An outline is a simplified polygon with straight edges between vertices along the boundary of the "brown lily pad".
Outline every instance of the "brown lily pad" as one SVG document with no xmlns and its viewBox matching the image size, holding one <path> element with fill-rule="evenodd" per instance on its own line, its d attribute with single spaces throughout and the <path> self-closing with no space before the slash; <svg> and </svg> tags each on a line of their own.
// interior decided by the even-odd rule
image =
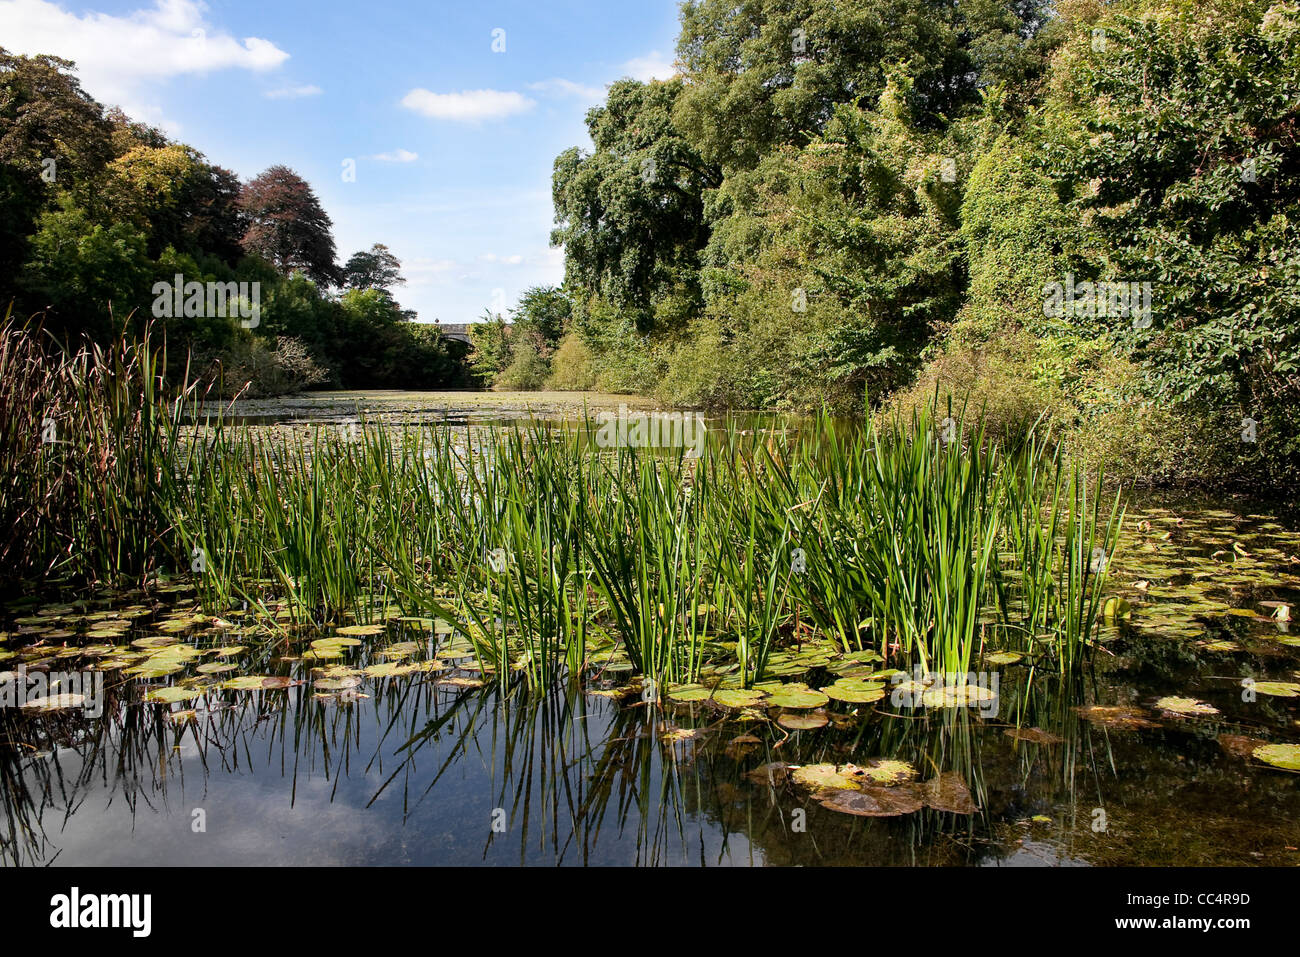
<svg viewBox="0 0 1300 957">
<path fill-rule="evenodd" d="M 968 815 L 976 813 L 979 809 L 962 777 L 957 772 L 942 772 L 938 777 L 912 787 L 916 789 L 927 806 L 936 810 L 955 814 Z"/>
<path fill-rule="evenodd" d="M 1141 709 L 1129 706 L 1107 706 L 1095 705 L 1076 708 L 1077 713 L 1086 720 L 1109 728 L 1128 730 L 1159 727 L 1158 723 L 1150 720 Z"/>
<path fill-rule="evenodd" d="M 912 787 L 868 787 L 860 789 L 838 790 L 825 793 L 819 797 L 819 803 L 827 809 L 846 814 L 868 817 L 895 817 L 919 811 L 923 806 L 923 801 Z"/>
<path fill-rule="evenodd" d="M 1225 734 L 1218 735 L 1217 740 L 1225 752 L 1234 756 L 1245 759 L 1251 758 L 1255 749 L 1268 744 L 1266 740 L 1244 735 Z"/>
<path fill-rule="evenodd" d="M 1052 745 L 1060 743 L 1062 739 L 1058 736 L 1037 727 L 1030 728 L 1009 728 L 1004 731 L 1005 735 L 1019 741 L 1043 745 Z"/>
</svg>

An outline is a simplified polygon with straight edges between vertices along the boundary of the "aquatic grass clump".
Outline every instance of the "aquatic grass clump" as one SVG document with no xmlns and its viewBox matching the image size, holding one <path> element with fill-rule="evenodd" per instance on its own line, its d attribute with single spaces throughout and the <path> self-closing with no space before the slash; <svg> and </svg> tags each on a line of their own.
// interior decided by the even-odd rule
<svg viewBox="0 0 1300 957">
<path fill-rule="evenodd" d="M 176 463 L 183 460 L 196 437 L 180 427 L 185 411 L 195 394 L 186 370 L 179 387 L 168 385 L 166 347 L 156 342 L 152 328 L 146 325 L 138 341 L 122 338 L 108 347 L 89 342 L 74 350 L 45 335 L 39 327 L 21 327 L 6 314 L 0 336 L 0 579 L 11 585 L 23 579 L 52 577 L 72 581 L 141 579 L 175 559 L 166 538 L 177 479 Z"/>
<path fill-rule="evenodd" d="M 1068 672 L 1088 655 L 1120 520 L 1117 500 L 1104 512 L 1100 481 L 1066 465 L 1051 438 L 1034 434 L 1008 452 L 963 414 L 940 417 L 937 407 L 861 426 L 818 417 L 797 431 L 710 430 L 698 451 L 608 443 L 591 420 L 482 429 L 357 427 L 290 433 L 236 425 L 218 412 L 201 417 L 192 389 L 163 392 L 163 353 L 147 344 L 84 351 L 51 366 L 12 332 L 0 359 L 27 388 L 62 382 L 54 410 L 78 442 L 42 458 L 20 496 L 0 499 L 24 535 L 44 563 L 88 578 L 161 570 L 190 575 L 209 614 L 246 607 L 279 629 L 387 621 L 396 615 L 437 617 L 472 647 L 485 672 L 541 685 L 588 670 L 631 669 L 659 685 L 695 682 L 745 689 L 770 678 L 769 664 L 778 649 L 785 672 L 806 644 L 811 662 L 834 652 L 873 651 L 891 667 L 965 673 L 993 652 L 1016 653 L 1036 667 Z M 30 430 L 39 408 L 4 405 L 4 415 Z"/>
</svg>

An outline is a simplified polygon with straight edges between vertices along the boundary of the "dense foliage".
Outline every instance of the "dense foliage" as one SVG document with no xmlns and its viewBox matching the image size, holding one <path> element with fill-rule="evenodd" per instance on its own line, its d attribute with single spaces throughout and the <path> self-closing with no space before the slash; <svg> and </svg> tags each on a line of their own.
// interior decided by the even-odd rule
<svg viewBox="0 0 1300 957">
<path fill-rule="evenodd" d="M 77 348 L 83 336 L 102 344 L 154 322 L 176 352 L 191 351 L 195 367 L 227 394 L 278 394 L 321 383 L 347 387 L 432 388 L 466 384 L 465 346 L 441 337 L 432 325 L 415 324 L 390 293 L 401 281 L 399 261 L 381 243 L 353 255 L 342 268 L 337 264 L 331 221 L 309 184 L 288 167 L 276 165 L 246 183 L 191 148 L 99 105 L 81 89 L 70 62 L 51 56 L 21 57 L 0 50 L 0 307 L 37 320 L 56 340 Z M 158 283 L 171 285 L 179 275 L 183 284 L 235 284 L 248 314 L 208 304 L 175 311 L 158 291 Z M 255 322 L 250 314 L 254 287 L 259 309 Z"/>
<path fill-rule="evenodd" d="M 962 6 L 930 0 L 874 0 L 846 5 L 824 0 L 697 0 L 683 4 L 677 77 L 668 82 L 619 82 L 588 116 L 593 151 L 568 150 L 554 163 L 555 241 L 566 247 L 566 291 L 574 303 L 572 330 L 590 353 L 588 372 L 599 388 L 652 391 L 667 401 L 703 406 L 861 409 L 863 401 L 917 404 L 939 388 L 983 404 L 1007 427 L 1021 428 L 1046 414 L 1084 455 L 1112 460 L 1129 477 L 1156 480 L 1288 470 L 1300 459 L 1300 425 L 1290 413 L 1300 399 L 1300 323 L 1296 295 L 1300 81 L 1300 6 L 1271 0 L 1083 0 L 1054 4 L 992 0 Z M 1065 309 L 1052 306 L 1057 287 L 1069 290 Z"/>
</svg>

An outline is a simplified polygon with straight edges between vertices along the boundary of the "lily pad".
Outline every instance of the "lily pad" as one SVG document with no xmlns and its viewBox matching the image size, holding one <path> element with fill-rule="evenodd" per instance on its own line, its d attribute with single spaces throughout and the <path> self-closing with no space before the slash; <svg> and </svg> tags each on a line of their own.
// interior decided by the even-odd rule
<svg viewBox="0 0 1300 957">
<path fill-rule="evenodd" d="M 1216 715 L 1220 713 L 1219 709 L 1207 703 L 1192 698 L 1168 696 L 1156 701 L 1154 707 L 1159 710 L 1181 716 L 1200 716 Z"/>
<path fill-rule="evenodd" d="M 23 704 L 22 708 L 46 712 L 50 712 L 81 707 L 85 704 L 85 696 L 80 694 L 64 693 L 30 699 Z"/>
<path fill-rule="evenodd" d="M 220 686 L 225 689 L 243 691 L 260 690 L 264 687 L 263 683 L 270 676 L 264 676 L 252 675 L 250 676 L 242 676 L 226 680 Z"/>
<path fill-rule="evenodd" d="M 912 765 L 906 762 L 892 759 L 872 759 L 860 768 L 864 775 L 877 785 L 888 786 L 900 784 L 913 779 L 917 776 L 917 771 Z"/>
<path fill-rule="evenodd" d="M 342 691 L 349 690 L 358 686 L 361 684 L 361 679 L 354 676 L 348 676 L 339 678 L 327 678 L 316 680 L 313 685 L 317 690 L 324 691 Z"/>
<path fill-rule="evenodd" d="M 828 696 L 821 692 L 813 690 L 802 684 L 786 684 L 768 694 L 764 704 L 789 709 L 812 709 L 821 707 L 828 703 Z"/>
<path fill-rule="evenodd" d="M 681 702 L 693 702 L 707 699 L 710 695 L 709 689 L 697 684 L 670 686 L 667 695 L 670 700 Z"/>
<path fill-rule="evenodd" d="M 927 807 L 940 811 L 963 815 L 975 814 L 979 809 L 961 775 L 955 772 L 948 771 L 931 780 L 914 786 Z"/>
<path fill-rule="evenodd" d="M 883 685 L 875 684 L 860 690 L 845 686 L 838 683 L 820 689 L 828 698 L 847 703 L 871 703 L 883 699 L 886 693 Z"/>
<path fill-rule="evenodd" d="M 777 717 L 777 724 L 784 728 L 791 730 L 811 730 L 827 726 L 829 719 L 824 713 L 815 712 L 800 714 L 786 712 Z"/>
<path fill-rule="evenodd" d="M 819 797 L 819 802 L 823 807 L 836 812 L 865 817 L 895 817 L 919 811 L 923 806 L 921 798 L 909 788 L 866 788 L 834 791 Z"/>
<path fill-rule="evenodd" d="M 730 708 L 742 708 L 752 706 L 763 700 L 765 696 L 763 692 L 750 689 L 733 689 L 729 690 L 719 690 L 714 693 L 713 698 L 718 703 Z"/>
<path fill-rule="evenodd" d="M 853 765 L 839 766 L 831 764 L 803 765 L 791 770 L 791 779 L 798 785 L 813 790 L 841 790 L 859 787 L 863 777 L 861 771 Z"/>
<path fill-rule="evenodd" d="M 204 689 L 196 688 L 166 687 L 152 690 L 143 699 L 148 702 L 167 704 L 191 700 L 201 696 L 205 693 Z"/>
<path fill-rule="evenodd" d="M 1267 744 L 1255 749 L 1253 753 L 1257 759 L 1273 766 L 1287 770 L 1300 771 L 1300 745 L 1292 744 Z"/>
<path fill-rule="evenodd" d="M 1255 681 L 1248 686 L 1244 681 L 1242 687 L 1250 687 L 1258 693 L 1271 696 L 1284 697 L 1295 697 L 1300 696 L 1300 683 L 1275 681 Z"/>
</svg>

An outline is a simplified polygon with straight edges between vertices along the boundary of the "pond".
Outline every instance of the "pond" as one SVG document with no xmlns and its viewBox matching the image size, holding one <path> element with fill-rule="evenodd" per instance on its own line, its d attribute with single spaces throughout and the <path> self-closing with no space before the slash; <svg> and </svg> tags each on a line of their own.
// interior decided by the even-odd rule
<svg viewBox="0 0 1300 957">
<path fill-rule="evenodd" d="M 240 611 L 205 615 L 185 579 L 83 595 L 40 594 L 9 604 L 0 620 L 0 785 L 5 815 L 0 857 L 7 865 L 262 864 L 1027 865 L 1293 865 L 1300 862 L 1300 781 L 1293 769 L 1300 724 L 1300 630 L 1289 619 L 1300 595 L 1300 538 L 1289 521 L 1246 499 L 1139 493 L 1130 496 L 1095 655 L 1078 675 L 1039 674 L 1012 654 L 965 701 L 871 691 L 854 681 L 880 657 L 814 646 L 786 651 L 779 666 L 809 697 L 786 686 L 783 698 L 649 693 L 625 662 L 609 659 L 583 681 L 504 691 L 451 622 L 390 611 L 379 623 L 267 638 Z M 520 416 L 518 400 L 386 394 L 243 404 L 234 413 L 256 426 L 319 421 L 498 423 Z M 545 415 L 571 414 L 583 404 L 563 396 L 534 407 Z M 82 707 L 55 707 L 66 692 L 85 695 Z"/>
</svg>

